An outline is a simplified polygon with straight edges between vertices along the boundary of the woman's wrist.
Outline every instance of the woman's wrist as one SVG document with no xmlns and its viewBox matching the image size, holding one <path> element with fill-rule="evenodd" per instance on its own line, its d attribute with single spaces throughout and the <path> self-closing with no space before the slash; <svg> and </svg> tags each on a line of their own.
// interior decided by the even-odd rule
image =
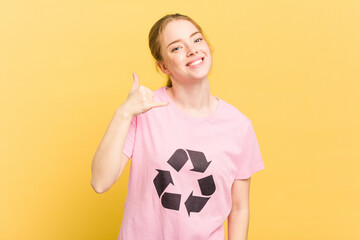
<svg viewBox="0 0 360 240">
<path fill-rule="evenodd" d="M 115 113 L 116 117 L 119 118 L 123 119 L 127 119 L 131 120 L 133 118 L 133 114 L 126 110 L 125 106 L 123 105 L 122 105 L 118 107 Z"/>
</svg>

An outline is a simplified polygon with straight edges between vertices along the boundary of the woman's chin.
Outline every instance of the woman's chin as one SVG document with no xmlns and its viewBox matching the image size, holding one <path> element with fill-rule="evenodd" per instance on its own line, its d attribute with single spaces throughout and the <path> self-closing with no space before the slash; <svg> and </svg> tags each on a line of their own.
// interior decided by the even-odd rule
<svg viewBox="0 0 360 240">
<path fill-rule="evenodd" d="M 196 70 L 198 71 L 192 71 L 185 73 L 177 75 L 171 75 L 170 78 L 174 81 L 176 81 L 190 83 L 196 82 L 208 79 L 209 69 L 200 69 L 200 68 Z"/>
<path fill-rule="evenodd" d="M 210 71 L 210 68 L 206 68 L 204 67 L 205 68 L 201 68 L 194 70 L 196 71 L 191 71 L 188 75 L 189 78 L 200 80 L 207 78 Z"/>
<path fill-rule="evenodd" d="M 204 75 L 194 75 L 190 76 L 183 80 L 189 83 L 199 83 L 203 81 L 207 81 L 208 79 L 208 75 L 206 74 L 202 74 Z"/>
</svg>

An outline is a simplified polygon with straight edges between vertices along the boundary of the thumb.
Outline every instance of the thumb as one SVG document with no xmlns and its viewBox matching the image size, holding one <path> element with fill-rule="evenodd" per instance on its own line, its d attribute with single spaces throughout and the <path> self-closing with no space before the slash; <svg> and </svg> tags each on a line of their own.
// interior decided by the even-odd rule
<svg viewBox="0 0 360 240">
<path fill-rule="evenodd" d="M 137 75 L 135 74 L 137 73 L 132 73 L 133 77 L 133 85 L 132 83 L 131 91 L 135 89 L 139 86 L 139 79 Z"/>
</svg>

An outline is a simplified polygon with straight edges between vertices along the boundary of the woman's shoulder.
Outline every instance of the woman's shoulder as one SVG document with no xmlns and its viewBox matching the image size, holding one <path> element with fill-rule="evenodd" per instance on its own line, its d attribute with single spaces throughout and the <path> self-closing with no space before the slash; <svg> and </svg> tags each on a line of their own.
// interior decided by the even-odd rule
<svg viewBox="0 0 360 240">
<path fill-rule="evenodd" d="M 244 113 L 240 111 L 238 107 L 232 104 L 231 104 L 223 99 L 221 99 L 224 113 L 225 116 L 232 119 L 236 121 L 240 121 L 242 123 L 248 123 L 252 121 L 244 114 Z"/>
<path fill-rule="evenodd" d="M 163 87 L 157 88 L 157 89 L 153 91 L 155 95 L 165 95 L 166 93 L 166 88 L 168 87 L 164 86 Z"/>
<path fill-rule="evenodd" d="M 166 101 L 167 97 L 166 96 L 166 87 L 161 87 L 153 91 L 155 99 L 153 100 Z"/>
</svg>

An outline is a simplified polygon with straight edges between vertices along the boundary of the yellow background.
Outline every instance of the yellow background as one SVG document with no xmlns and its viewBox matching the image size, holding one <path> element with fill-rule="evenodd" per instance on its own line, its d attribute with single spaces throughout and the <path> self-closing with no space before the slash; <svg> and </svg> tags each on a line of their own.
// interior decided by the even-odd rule
<svg viewBox="0 0 360 240">
<path fill-rule="evenodd" d="M 267 0 L 245 1 L 95 1 L 1 0 L 0 5 L 0 112 L 1 151 L 0 168 L 0 239 L 8 240 L 27 239 L 117 239 L 126 197 L 129 163 L 118 182 L 105 194 L 96 194 L 90 186 L 92 157 L 116 109 L 126 98 L 132 83 L 132 71 L 137 73 L 141 83 L 154 91 L 166 84 L 165 76 L 157 72 L 148 47 L 147 37 L 152 24 L 165 14 L 179 12 L 190 16 L 202 26 L 214 49 L 214 62 L 210 79 L 211 93 L 235 106 L 253 121 L 266 169 L 252 176 L 250 195 L 250 217 L 249 240 L 360 239 L 360 177 L 359 128 L 360 58 L 360 4 L 358 0 L 301 1 Z"/>
</svg>

